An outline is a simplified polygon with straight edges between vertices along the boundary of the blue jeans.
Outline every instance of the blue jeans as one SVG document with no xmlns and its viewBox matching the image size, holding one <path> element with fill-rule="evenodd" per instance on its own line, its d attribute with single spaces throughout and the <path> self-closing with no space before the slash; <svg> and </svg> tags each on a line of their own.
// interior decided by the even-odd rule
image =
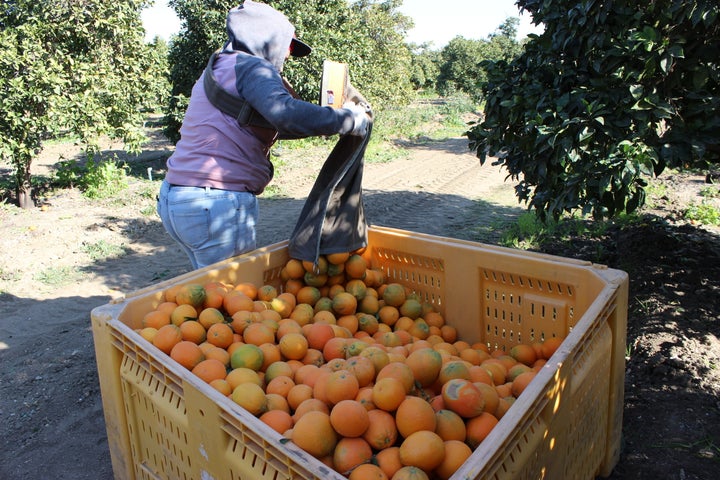
<svg viewBox="0 0 720 480">
<path fill-rule="evenodd" d="M 195 270 L 256 248 L 256 227 L 259 211 L 257 198 L 252 193 L 228 191 L 203 187 L 192 187 L 174 186 L 164 181 L 161 187 L 157 204 L 158 213 L 167 232 L 183 249 L 188 256 Z"/>
</svg>

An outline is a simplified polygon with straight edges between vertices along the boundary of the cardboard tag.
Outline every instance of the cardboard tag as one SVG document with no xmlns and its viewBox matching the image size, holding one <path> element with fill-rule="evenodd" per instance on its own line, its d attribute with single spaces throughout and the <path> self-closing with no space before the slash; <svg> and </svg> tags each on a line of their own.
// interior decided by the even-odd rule
<svg viewBox="0 0 720 480">
<path fill-rule="evenodd" d="M 340 108 L 346 101 L 346 93 L 348 82 L 348 68 L 347 64 L 324 59 L 323 66 L 323 71 L 321 80 L 320 97 L 320 106 L 329 106 L 335 108 Z"/>
</svg>

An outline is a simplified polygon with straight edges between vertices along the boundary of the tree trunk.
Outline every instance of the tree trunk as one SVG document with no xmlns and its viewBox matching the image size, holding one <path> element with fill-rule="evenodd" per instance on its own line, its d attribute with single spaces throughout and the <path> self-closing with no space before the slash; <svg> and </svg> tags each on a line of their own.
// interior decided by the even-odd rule
<svg viewBox="0 0 720 480">
<path fill-rule="evenodd" d="M 31 209 L 36 206 L 32 197 L 32 189 L 30 167 L 31 162 L 27 161 L 21 170 L 19 170 L 16 176 L 17 186 L 16 191 L 18 204 L 20 208 L 27 209 Z"/>
</svg>

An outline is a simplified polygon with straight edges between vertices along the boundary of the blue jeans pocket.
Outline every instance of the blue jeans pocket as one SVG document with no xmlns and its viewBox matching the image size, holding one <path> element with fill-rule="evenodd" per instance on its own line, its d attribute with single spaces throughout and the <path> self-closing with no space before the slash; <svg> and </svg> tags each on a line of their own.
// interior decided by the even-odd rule
<svg viewBox="0 0 720 480">
<path fill-rule="evenodd" d="M 173 222 L 176 226 L 175 233 L 184 244 L 192 248 L 198 248 L 207 242 L 210 238 L 210 212 L 205 208 L 192 210 L 177 210 L 171 211 Z M 181 228 L 176 227 L 181 226 Z"/>
</svg>

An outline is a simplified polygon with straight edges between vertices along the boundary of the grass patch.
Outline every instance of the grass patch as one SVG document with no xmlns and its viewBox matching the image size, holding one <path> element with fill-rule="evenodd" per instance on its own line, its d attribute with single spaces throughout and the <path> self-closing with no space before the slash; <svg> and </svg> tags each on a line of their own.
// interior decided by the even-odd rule
<svg viewBox="0 0 720 480">
<path fill-rule="evenodd" d="M 122 245 L 117 245 L 109 243 L 104 240 L 93 243 L 87 243 L 83 242 L 82 249 L 93 261 L 104 260 L 110 258 L 119 257 L 127 253 L 127 248 Z"/>
<path fill-rule="evenodd" d="M 51 267 L 36 273 L 33 278 L 37 281 L 47 286 L 56 287 L 68 284 L 81 278 L 81 274 L 76 267 L 68 266 L 62 266 L 58 267 Z"/>
<path fill-rule="evenodd" d="M 683 216 L 688 220 L 705 225 L 720 225 L 720 209 L 705 201 L 699 204 L 693 203 L 683 212 Z"/>
</svg>

